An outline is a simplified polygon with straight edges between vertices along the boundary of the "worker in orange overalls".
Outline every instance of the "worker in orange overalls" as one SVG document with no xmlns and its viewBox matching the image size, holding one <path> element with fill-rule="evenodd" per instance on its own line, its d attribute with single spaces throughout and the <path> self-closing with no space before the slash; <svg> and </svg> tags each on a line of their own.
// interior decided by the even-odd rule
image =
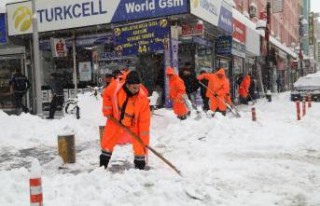
<svg viewBox="0 0 320 206">
<path fill-rule="evenodd" d="M 197 79 L 200 80 L 205 79 L 209 80 L 208 84 L 208 88 L 206 94 L 206 95 L 209 99 L 209 106 L 211 111 L 216 112 L 220 112 L 224 115 L 226 115 L 226 111 L 227 107 L 226 104 L 227 94 L 229 94 L 230 86 L 230 85 L 227 78 L 225 74 L 225 70 L 221 67 L 217 72 L 213 73 L 204 73 L 198 76 Z"/>
<path fill-rule="evenodd" d="M 225 99 L 226 103 L 230 105 L 230 106 L 234 106 L 233 105 L 231 97 L 230 92 L 226 93 Z M 227 82 L 227 88 L 229 88 L 228 90 L 229 92 L 230 90 L 230 81 L 229 80 L 226 76 Z"/>
<path fill-rule="evenodd" d="M 166 76 L 168 77 L 169 81 L 169 97 L 172 102 L 173 106 L 173 110 L 174 112 L 180 120 L 184 120 L 186 119 L 188 114 L 190 114 L 190 105 L 188 109 L 188 98 L 186 93 L 186 89 L 183 81 L 176 73 L 172 67 L 167 67 L 166 72 Z"/>
<path fill-rule="evenodd" d="M 238 91 L 239 95 L 240 103 L 244 104 L 248 104 L 249 92 L 250 85 L 251 79 L 249 75 L 247 73 L 247 76 L 246 74 L 240 84 Z"/>
<path fill-rule="evenodd" d="M 111 116 L 118 120 L 122 125 L 128 128 L 133 132 L 140 137 L 145 145 L 149 145 L 149 140 L 150 120 L 151 116 L 149 102 L 146 92 L 141 87 L 141 82 L 138 73 L 135 71 L 130 71 L 124 82 L 118 81 L 114 81 L 104 90 L 103 97 L 103 109 L 102 107 L 103 115 L 107 118 Z M 100 166 L 107 168 L 110 159 L 114 148 L 121 138 L 129 136 L 124 129 L 115 124 L 112 120 L 107 120 L 101 144 L 102 152 L 100 156 Z M 146 164 L 146 156 L 147 152 L 144 146 L 143 146 L 134 138 L 130 138 L 132 141 L 134 153 L 134 163 L 136 168 L 140 169 L 144 169 Z"/>
</svg>

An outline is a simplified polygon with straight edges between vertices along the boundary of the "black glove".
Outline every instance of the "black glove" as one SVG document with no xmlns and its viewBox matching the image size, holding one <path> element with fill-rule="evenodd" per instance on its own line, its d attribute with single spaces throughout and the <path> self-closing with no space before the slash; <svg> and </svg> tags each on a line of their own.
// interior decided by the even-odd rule
<svg viewBox="0 0 320 206">
<path fill-rule="evenodd" d="M 100 167 L 103 166 L 105 167 L 103 168 L 107 168 L 108 164 L 112 154 L 111 152 L 102 151 L 101 155 L 100 156 Z"/>
</svg>

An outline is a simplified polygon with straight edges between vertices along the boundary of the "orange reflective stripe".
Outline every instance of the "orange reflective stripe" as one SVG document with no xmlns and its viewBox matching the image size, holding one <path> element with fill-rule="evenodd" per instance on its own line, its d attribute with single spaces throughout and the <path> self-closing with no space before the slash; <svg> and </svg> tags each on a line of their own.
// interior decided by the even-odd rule
<svg viewBox="0 0 320 206">
<path fill-rule="evenodd" d="M 37 178 L 33 179 L 30 179 L 30 186 L 37 186 L 41 185 L 41 178 Z"/>
<path fill-rule="evenodd" d="M 39 195 L 31 195 L 30 198 L 31 203 L 42 203 L 43 199 L 43 195 L 41 194 L 37 194 Z"/>
<path fill-rule="evenodd" d="M 149 131 L 144 131 L 140 132 L 141 137 L 142 136 L 147 135 L 149 135 Z"/>
<path fill-rule="evenodd" d="M 127 113 L 123 114 L 127 117 L 132 118 L 134 118 L 134 114 L 132 115 Z"/>
</svg>

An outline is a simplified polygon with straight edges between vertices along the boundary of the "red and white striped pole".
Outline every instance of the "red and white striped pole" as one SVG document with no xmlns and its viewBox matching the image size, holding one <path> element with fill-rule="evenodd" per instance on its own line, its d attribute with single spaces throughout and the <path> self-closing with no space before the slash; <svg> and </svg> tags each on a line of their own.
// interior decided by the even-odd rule
<svg viewBox="0 0 320 206">
<path fill-rule="evenodd" d="M 39 161 L 36 159 L 34 159 L 32 163 L 30 177 L 30 206 L 43 206 L 43 196 L 42 191 L 41 172 L 41 167 Z"/>
<path fill-rule="evenodd" d="M 296 110 L 297 116 L 297 120 L 301 120 L 300 109 L 300 101 L 296 101 Z"/>
<path fill-rule="evenodd" d="M 306 114 L 306 98 L 303 98 L 302 107 L 302 116 L 305 116 Z"/>
<path fill-rule="evenodd" d="M 311 99 L 311 94 L 309 94 L 308 97 L 308 106 L 310 109 L 312 105 L 311 104 L 312 97 Z"/>
<path fill-rule="evenodd" d="M 255 107 L 252 107 L 251 111 L 252 113 L 252 121 L 256 121 L 257 120 L 256 117 L 256 111 Z"/>
</svg>

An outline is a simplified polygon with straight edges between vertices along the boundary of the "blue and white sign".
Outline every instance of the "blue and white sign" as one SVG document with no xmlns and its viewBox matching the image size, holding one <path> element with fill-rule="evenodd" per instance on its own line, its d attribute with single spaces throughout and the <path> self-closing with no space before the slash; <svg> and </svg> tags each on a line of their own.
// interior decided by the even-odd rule
<svg viewBox="0 0 320 206">
<path fill-rule="evenodd" d="M 0 14 L 0 43 L 5 43 L 7 42 L 6 35 L 6 31 L 5 18 L 5 14 Z"/>
<path fill-rule="evenodd" d="M 135 55 L 143 53 L 148 53 L 164 49 L 165 42 L 169 40 L 169 28 L 167 19 L 156 20 L 147 22 L 143 22 L 135 24 L 119 27 L 113 29 L 115 44 L 115 51 L 118 56 L 122 56 Z"/>
<path fill-rule="evenodd" d="M 170 15 L 174 15 L 188 12 L 188 0 L 121 0 L 121 1 L 116 10 L 111 21 L 112 22 L 117 22 L 133 20 L 140 19 L 147 19 L 157 17 L 162 17 Z"/>
<path fill-rule="evenodd" d="M 218 23 L 218 27 L 222 29 L 228 34 L 232 34 L 233 30 L 232 23 L 232 13 L 229 9 L 228 11 L 224 6 L 222 6 L 220 12 L 219 20 Z"/>
<path fill-rule="evenodd" d="M 228 33 L 232 33 L 232 7 L 223 0 L 190 0 L 190 12 L 196 16 L 202 19 L 215 26 L 217 26 L 224 30 Z"/>
<path fill-rule="evenodd" d="M 230 56 L 232 53 L 232 36 L 219 36 L 216 42 L 216 49 L 215 47 L 216 53 L 217 55 L 226 56 Z"/>
<path fill-rule="evenodd" d="M 188 0 L 114 0 L 110 1 L 106 0 L 35 0 L 36 6 L 36 11 L 38 22 L 38 31 L 42 32 L 89 26 L 103 24 L 119 22 L 127 22 L 127 21 L 165 16 L 179 14 L 188 12 Z M 33 14 L 31 2 L 29 0 L 28 2 L 24 2 L 8 4 L 7 8 L 9 31 L 9 35 L 15 35 L 32 33 L 32 18 Z"/>
</svg>

